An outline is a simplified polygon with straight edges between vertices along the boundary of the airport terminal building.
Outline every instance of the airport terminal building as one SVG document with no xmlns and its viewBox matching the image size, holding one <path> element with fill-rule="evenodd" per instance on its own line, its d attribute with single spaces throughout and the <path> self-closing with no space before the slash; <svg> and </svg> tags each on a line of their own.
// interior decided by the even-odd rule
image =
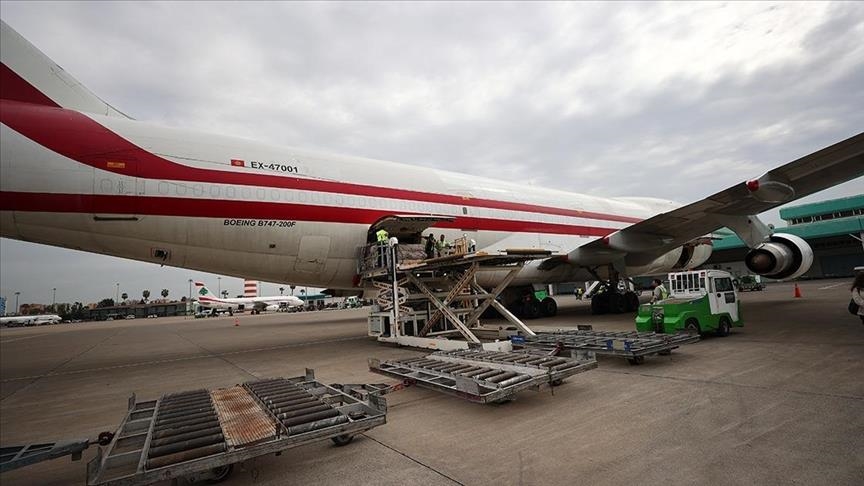
<svg viewBox="0 0 864 486">
<path fill-rule="evenodd" d="M 861 239 L 864 235 L 864 194 L 846 198 L 836 199 L 788 207 L 780 210 L 780 216 L 788 225 L 775 230 L 796 235 L 806 240 L 814 251 L 814 262 L 810 269 L 802 278 L 823 278 L 852 277 L 854 267 L 864 266 L 864 244 Z M 713 254 L 703 267 L 727 270 L 735 274 L 749 274 L 743 262 L 747 249 L 743 242 L 732 231 L 727 231 L 722 239 L 715 241 Z"/>
</svg>

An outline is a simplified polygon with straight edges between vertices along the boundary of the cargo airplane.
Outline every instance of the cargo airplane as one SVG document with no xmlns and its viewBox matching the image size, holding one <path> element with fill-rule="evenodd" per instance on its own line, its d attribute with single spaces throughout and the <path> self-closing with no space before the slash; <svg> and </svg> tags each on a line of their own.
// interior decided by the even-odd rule
<svg viewBox="0 0 864 486">
<path fill-rule="evenodd" d="M 36 325 L 55 324 L 61 322 L 62 318 L 58 315 L 54 314 L 45 314 L 43 315 L 24 315 L 4 317 L 0 317 L 0 325 L 7 326 L 29 326 Z"/>
<path fill-rule="evenodd" d="M 724 226 L 733 230 L 750 248 L 745 260 L 752 273 L 776 279 L 792 279 L 808 271 L 814 256 L 809 244 L 795 235 L 775 232 L 756 215 L 780 205 L 864 175 L 864 134 L 859 134 L 687 205 L 648 197 L 598 197 L 377 160 L 327 154 L 137 122 L 94 95 L 5 23 L 2 27 L 2 179 L 0 183 L 0 236 L 214 273 L 326 288 L 358 290 L 358 248 L 370 242 L 381 227 L 404 243 L 420 243 L 423 232 L 443 233 L 451 241 L 464 234 L 476 241 L 476 250 L 492 253 L 515 248 L 547 249 L 550 257 L 527 263 L 502 295 L 507 304 L 517 302 L 536 285 L 646 275 L 699 267 L 712 252 L 710 233 Z M 610 291 L 593 296 L 592 305 L 597 312 L 633 310 L 638 304 L 636 294 L 615 292 L 617 285 L 606 285 Z M 552 298 L 524 302 L 527 314 L 553 315 L 558 306 Z M 480 273 L 478 283 L 489 288 L 502 281 L 507 271 Z"/>
<path fill-rule="evenodd" d="M 273 296 L 226 298 L 214 297 L 203 282 L 195 282 L 198 301 L 201 307 L 214 310 L 226 310 L 233 313 L 233 311 L 250 309 L 254 315 L 263 311 L 277 311 L 284 308 L 303 306 L 304 302 L 299 298 L 292 296 Z"/>
</svg>

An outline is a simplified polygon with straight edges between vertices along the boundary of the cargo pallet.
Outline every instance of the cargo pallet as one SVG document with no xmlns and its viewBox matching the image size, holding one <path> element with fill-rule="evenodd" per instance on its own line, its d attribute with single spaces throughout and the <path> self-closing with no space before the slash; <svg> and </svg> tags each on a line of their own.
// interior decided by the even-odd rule
<svg viewBox="0 0 864 486">
<path fill-rule="evenodd" d="M 328 438 L 338 445 L 347 444 L 357 434 L 386 423 L 386 402 L 378 396 L 369 396 L 369 402 L 361 401 L 335 388 L 315 381 L 313 371 L 308 369 L 305 376 L 250 381 L 234 387 L 209 391 L 201 390 L 164 395 L 156 400 L 137 402 L 134 395 L 130 397 L 128 412 L 107 448 L 98 450 L 97 456 L 87 465 L 87 484 L 93 486 L 142 485 L 175 478 L 184 478 L 189 482 L 203 479 L 220 480 L 228 476 L 234 464 L 268 454 L 276 454 L 288 449 Z"/>
<path fill-rule="evenodd" d="M 579 330 L 559 330 L 552 332 L 537 332 L 535 336 L 519 337 L 512 338 L 514 346 L 532 349 L 538 349 L 550 352 L 555 349 L 569 350 L 573 353 L 592 352 L 598 355 L 604 355 L 624 358 L 632 364 L 640 364 L 644 362 L 645 357 L 653 355 L 667 355 L 681 345 L 697 342 L 700 335 L 682 332 L 677 334 L 666 334 L 650 332 L 621 331 Z"/>
<path fill-rule="evenodd" d="M 496 403 L 511 400 L 517 392 L 527 389 L 539 390 L 545 387 L 558 385 L 567 377 L 596 368 L 598 363 L 593 359 L 580 360 L 551 356 L 529 351 L 499 352 L 479 350 L 441 351 L 426 356 L 381 362 L 376 359 L 369 359 L 370 371 L 400 379 L 406 382 L 478 403 Z"/>
</svg>

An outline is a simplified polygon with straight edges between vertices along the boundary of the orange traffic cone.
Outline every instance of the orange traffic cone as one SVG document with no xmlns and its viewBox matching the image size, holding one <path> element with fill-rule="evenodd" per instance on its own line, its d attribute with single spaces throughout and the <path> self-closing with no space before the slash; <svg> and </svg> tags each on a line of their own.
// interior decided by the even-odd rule
<svg viewBox="0 0 864 486">
<path fill-rule="evenodd" d="M 794 298 L 802 298 L 802 295 L 799 287 L 797 283 L 794 286 Z"/>
<path fill-rule="evenodd" d="M 239 327 L 239 319 L 240 318 L 236 317 L 234 319 L 234 325 L 235 327 Z M 797 293 L 797 290 L 796 291 Z"/>
</svg>

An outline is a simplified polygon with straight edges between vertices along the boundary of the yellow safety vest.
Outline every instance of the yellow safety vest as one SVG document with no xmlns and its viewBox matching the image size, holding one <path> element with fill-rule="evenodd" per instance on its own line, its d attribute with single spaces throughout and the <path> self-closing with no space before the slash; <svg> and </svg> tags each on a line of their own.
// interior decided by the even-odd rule
<svg viewBox="0 0 864 486">
<path fill-rule="evenodd" d="M 387 231 L 383 229 L 380 230 L 376 232 L 377 240 L 379 243 L 382 242 L 387 242 L 389 236 Z"/>
</svg>

